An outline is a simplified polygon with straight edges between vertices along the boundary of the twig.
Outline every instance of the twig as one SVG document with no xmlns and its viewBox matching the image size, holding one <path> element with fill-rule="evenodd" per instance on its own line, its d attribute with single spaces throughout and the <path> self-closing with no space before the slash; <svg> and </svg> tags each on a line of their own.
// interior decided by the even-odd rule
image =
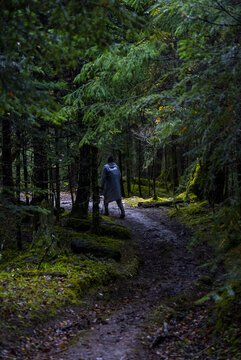
<svg viewBox="0 0 241 360">
<path fill-rule="evenodd" d="M 199 17 L 193 18 L 195 21 L 195 19 L 198 20 L 200 20 L 212 25 L 223 26 L 229 27 L 230 26 L 234 27 L 235 26 L 240 26 L 240 24 L 236 24 L 222 23 L 218 23 L 212 22 L 207 19 Z"/>
<path fill-rule="evenodd" d="M 218 1 L 216 0 L 216 4 L 217 3 L 219 7 L 219 11 L 220 9 L 226 13 L 232 18 L 239 23 L 240 23 L 240 20 L 237 18 L 227 9 Z"/>
</svg>

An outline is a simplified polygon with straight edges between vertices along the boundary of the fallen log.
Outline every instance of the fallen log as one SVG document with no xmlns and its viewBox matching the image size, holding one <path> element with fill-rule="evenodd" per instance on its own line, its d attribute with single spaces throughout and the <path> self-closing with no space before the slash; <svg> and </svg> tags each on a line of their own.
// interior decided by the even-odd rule
<svg viewBox="0 0 241 360">
<path fill-rule="evenodd" d="M 64 273 L 58 272 L 21 272 L 15 275 L 18 275 L 26 277 L 45 276 L 58 277 L 66 277 L 69 275 Z"/>
<path fill-rule="evenodd" d="M 174 200 L 159 202 L 138 202 L 138 207 L 149 208 L 153 207 L 170 206 L 181 203 L 184 203 L 184 200 L 178 199 L 179 200 Z"/>
</svg>

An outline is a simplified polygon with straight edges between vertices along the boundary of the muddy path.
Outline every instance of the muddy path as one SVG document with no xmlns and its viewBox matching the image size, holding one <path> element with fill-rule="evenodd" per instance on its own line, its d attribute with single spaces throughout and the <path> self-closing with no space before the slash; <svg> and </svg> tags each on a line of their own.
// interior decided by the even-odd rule
<svg viewBox="0 0 241 360">
<path fill-rule="evenodd" d="M 93 305 L 102 311 L 98 318 L 98 311 L 88 319 L 89 324 L 78 337 L 73 346 L 57 354 L 51 353 L 47 359 L 84 360 L 137 360 L 168 359 L 152 349 L 150 345 L 143 344 L 143 333 L 145 333 L 145 325 L 150 319 L 154 310 L 163 300 L 192 291 L 193 284 L 202 276 L 199 265 L 203 262 L 204 253 L 200 250 L 193 253 L 188 251 L 186 247 L 189 239 L 188 231 L 181 225 L 173 222 L 159 209 L 134 209 L 128 208 L 126 212 L 126 218 L 117 222 L 130 228 L 140 262 L 140 271 L 137 277 L 115 287 L 106 299 L 105 294 L 101 294 L 98 304 Z M 119 217 L 118 210 L 115 205 L 110 208 L 110 214 L 115 218 Z"/>
</svg>

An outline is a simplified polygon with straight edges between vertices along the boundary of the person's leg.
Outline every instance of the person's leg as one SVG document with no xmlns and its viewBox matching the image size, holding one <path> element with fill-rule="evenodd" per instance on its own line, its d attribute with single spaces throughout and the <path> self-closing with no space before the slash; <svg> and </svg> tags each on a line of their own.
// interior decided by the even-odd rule
<svg viewBox="0 0 241 360">
<path fill-rule="evenodd" d="M 117 199 L 119 200 L 116 200 L 116 202 L 121 211 L 121 216 L 119 217 L 124 218 L 125 216 L 125 212 L 123 204 L 121 199 Z"/>
<path fill-rule="evenodd" d="M 104 215 L 109 215 L 108 206 L 108 201 L 107 203 L 104 199 L 104 203 L 105 211 Z"/>
</svg>

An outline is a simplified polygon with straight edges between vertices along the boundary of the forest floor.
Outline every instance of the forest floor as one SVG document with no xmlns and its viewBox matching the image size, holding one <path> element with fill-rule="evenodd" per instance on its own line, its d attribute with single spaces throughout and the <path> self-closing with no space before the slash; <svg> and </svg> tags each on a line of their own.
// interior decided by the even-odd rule
<svg viewBox="0 0 241 360">
<path fill-rule="evenodd" d="M 124 220 L 119 219 L 119 212 L 115 204 L 110 207 L 110 215 L 120 224 L 130 229 L 135 248 L 139 257 L 140 265 L 138 276 L 105 288 L 96 294 L 88 295 L 83 303 L 83 307 L 65 309 L 32 336 L 29 346 L 33 345 L 35 336 L 42 345 L 36 347 L 36 351 L 32 351 L 31 360 L 158 360 L 185 360 L 198 359 L 202 360 L 235 359 L 230 356 L 222 343 L 212 337 L 207 326 L 209 311 L 206 305 L 195 305 L 195 301 L 202 297 L 206 293 L 210 280 L 203 265 L 210 257 L 205 247 L 197 247 L 191 251 L 187 248 L 191 236 L 190 231 L 182 224 L 173 221 L 160 209 L 144 209 L 131 207 L 126 205 L 126 216 Z M 61 204 L 68 209 L 69 199 L 64 199 Z M 13 355 L 12 359 L 18 359 Z"/>
</svg>

